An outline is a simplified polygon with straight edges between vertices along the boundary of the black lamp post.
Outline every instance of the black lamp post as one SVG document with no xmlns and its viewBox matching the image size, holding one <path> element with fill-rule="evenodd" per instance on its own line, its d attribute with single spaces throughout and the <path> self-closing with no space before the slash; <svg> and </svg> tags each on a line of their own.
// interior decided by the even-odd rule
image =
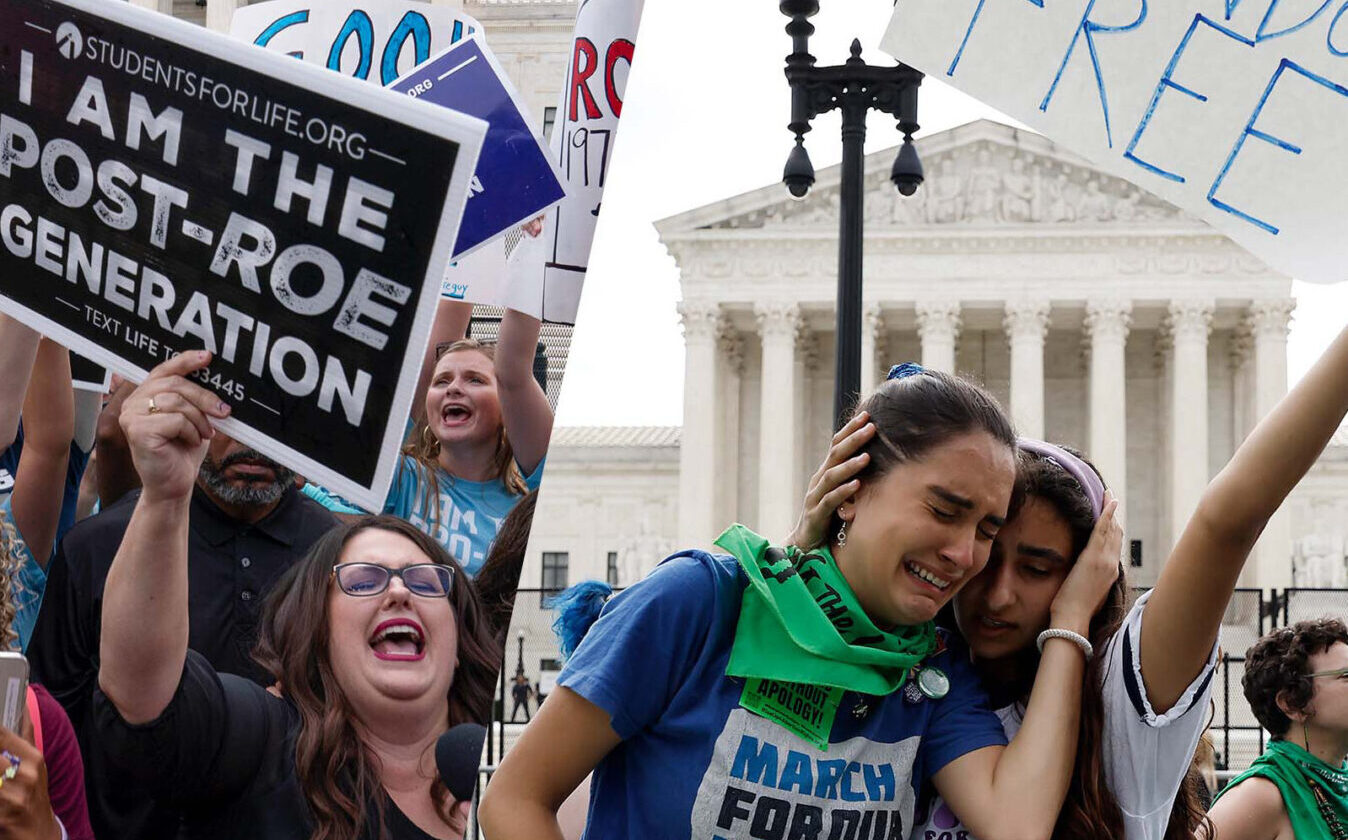
<svg viewBox="0 0 1348 840">
<path fill-rule="evenodd" d="M 525 671 L 523 663 L 523 648 L 525 636 L 523 630 L 520 630 L 517 635 L 518 648 L 517 661 L 516 676 L 524 675 Z"/>
<path fill-rule="evenodd" d="M 793 39 L 793 51 L 786 59 L 785 72 L 792 94 L 790 130 L 796 135 L 796 145 L 789 154 L 782 179 L 792 196 L 803 198 L 814 182 L 814 171 L 803 143 L 803 135 L 811 129 L 810 121 L 820 114 L 841 109 L 843 153 L 840 192 L 840 230 L 836 344 L 835 429 L 841 426 L 860 389 L 863 235 L 863 163 L 867 113 L 873 109 L 895 116 L 905 138 L 891 171 L 891 180 L 902 195 L 911 197 L 923 180 L 923 170 L 911 137 L 917 129 L 917 95 L 923 74 L 903 64 L 883 68 L 863 63 L 858 39 L 852 42 L 850 58 L 841 66 L 815 67 L 815 57 L 808 52 L 808 39 L 815 29 L 808 19 L 819 11 L 819 0 L 780 0 L 779 10 L 791 19 L 785 30 Z"/>
</svg>

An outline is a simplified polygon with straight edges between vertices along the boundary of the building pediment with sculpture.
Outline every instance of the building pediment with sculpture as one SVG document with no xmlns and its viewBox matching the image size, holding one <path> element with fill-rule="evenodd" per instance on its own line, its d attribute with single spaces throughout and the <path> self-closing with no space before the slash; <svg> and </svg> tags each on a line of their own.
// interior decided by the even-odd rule
<svg viewBox="0 0 1348 840">
<path fill-rule="evenodd" d="M 1042 137 L 986 120 L 919 140 L 927 180 L 913 197 L 900 196 L 888 179 L 893 149 L 872 154 L 867 157 L 865 215 L 867 225 L 996 227 L 1032 224 L 1068 226 L 1130 225 L 1204 228 L 1201 223 L 1164 201 L 1126 181 L 1100 171 Z M 703 219 L 698 227 L 703 230 L 802 227 L 835 228 L 839 217 L 839 190 L 836 166 L 822 172 L 815 188 L 804 201 L 792 201 L 781 190 L 771 202 L 717 219 Z"/>
</svg>

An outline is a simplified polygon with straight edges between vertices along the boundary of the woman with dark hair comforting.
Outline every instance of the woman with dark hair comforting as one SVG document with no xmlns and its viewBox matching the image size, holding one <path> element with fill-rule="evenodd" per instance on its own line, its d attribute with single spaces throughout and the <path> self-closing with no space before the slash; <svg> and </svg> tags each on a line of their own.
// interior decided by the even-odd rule
<svg viewBox="0 0 1348 840">
<path fill-rule="evenodd" d="M 1129 608 L 1122 576 L 1090 619 L 1087 646 L 1093 652 L 1083 695 L 1076 764 L 1066 802 L 1052 835 L 1055 840 L 1189 840 L 1201 827 L 1204 818 L 1188 776 L 1211 688 L 1219 626 L 1244 564 L 1265 524 L 1315 461 L 1348 412 L 1348 333 L 1345 329 L 1292 391 L 1258 424 L 1208 486 L 1164 566 L 1155 587 Z M 1036 649 L 1055 625 L 1052 608 L 1087 546 L 1106 497 L 1103 478 L 1078 453 L 1040 441 L 1022 440 L 1020 465 L 1027 501 L 996 535 L 987 567 L 955 596 L 947 624 L 967 642 L 974 667 L 993 699 L 1014 746 L 1035 715 L 1029 701 L 1043 676 Z M 824 526 L 861 483 L 855 478 L 874 455 L 876 430 L 855 422 L 843 430 L 806 496 L 806 510 L 791 541 L 809 547 L 835 531 Z M 950 836 L 988 839 L 946 796 L 926 809 L 926 826 L 911 837 Z"/>
<path fill-rule="evenodd" d="M 435 768 L 434 750 L 438 737 L 453 725 L 486 717 L 499 656 L 477 597 L 455 560 L 416 527 L 394 517 L 369 517 L 335 529 L 320 539 L 268 597 L 257 657 L 278 681 L 270 690 L 216 671 L 187 647 L 187 510 L 194 478 L 212 431 L 210 420 L 228 413 L 216 397 L 184 379 L 208 363 L 209 354 L 188 353 L 163 364 L 151 374 L 148 404 L 126 404 L 120 418 L 145 487 L 108 577 L 102 612 L 101 667 L 95 705 L 99 736 L 131 780 L 184 809 L 183 838 L 310 838 L 321 840 L 454 838 L 461 836 L 467 807 L 452 804 Z"/>
<path fill-rule="evenodd" d="M 479 819 L 492 840 L 560 838 L 557 809 L 590 771 L 594 771 L 586 838 L 906 838 L 914 821 L 917 791 L 929 779 L 986 840 L 1048 836 L 1067 790 L 1086 658 L 1065 637 L 1046 642 L 1026 734 L 1010 748 L 963 651 L 931 623 L 938 610 L 987 562 L 993 540 L 1012 506 L 1016 472 L 1014 432 L 995 400 L 971 383 L 937 372 L 901 369 L 864 406 L 887 445 L 839 513 L 837 536 L 819 551 L 789 553 L 737 525 L 717 540 L 727 555 L 690 551 L 674 554 L 642 581 L 610 600 L 567 662 L 558 686 L 503 761 L 483 796 Z M 1109 549 L 1113 504 L 1053 606 L 1054 626 L 1080 634 L 1117 573 L 1118 542 Z"/>
</svg>

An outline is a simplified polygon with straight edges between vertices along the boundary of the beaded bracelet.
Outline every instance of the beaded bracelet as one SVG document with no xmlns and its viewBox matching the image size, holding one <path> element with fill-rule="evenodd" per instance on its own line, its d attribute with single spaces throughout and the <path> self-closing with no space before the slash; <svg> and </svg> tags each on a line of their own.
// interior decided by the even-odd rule
<svg viewBox="0 0 1348 840">
<path fill-rule="evenodd" d="M 1036 643 L 1038 650 L 1042 654 L 1044 644 L 1048 639 L 1061 638 L 1068 640 L 1079 646 L 1088 661 L 1094 656 L 1093 646 L 1087 638 L 1073 631 L 1062 629 L 1050 628 L 1041 632 L 1037 638 Z"/>
</svg>

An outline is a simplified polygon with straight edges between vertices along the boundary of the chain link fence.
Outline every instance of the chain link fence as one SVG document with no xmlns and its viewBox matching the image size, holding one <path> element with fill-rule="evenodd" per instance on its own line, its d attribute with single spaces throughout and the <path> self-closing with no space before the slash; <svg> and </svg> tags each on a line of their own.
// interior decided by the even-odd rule
<svg viewBox="0 0 1348 840">
<path fill-rule="evenodd" d="M 1213 686 L 1208 734 L 1214 747 L 1216 768 L 1220 771 L 1236 771 L 1245 769 L 1263 750 L 1265 742 L 1263 732 L 1251 712 L 1241 689 L 1245 652 L 1272 624 L 1274 601 L 1260 589 L 1236 589 L 1223 617 L 1218 667 Z"/>
<path fill-rule="evenodd" d="M 539 345 L 534 364 L 534 373 L 547 395 L 549 402 L 555 410 L 568 360 L 574 326 L 563 324 L 544 323 L 540 328 Z M 474 307 L 473 314 L 468 333 L 469 337 L 481 341 L 491 342 L 497 339 L 504 308 L 479 305 Z"/>
</svg>

